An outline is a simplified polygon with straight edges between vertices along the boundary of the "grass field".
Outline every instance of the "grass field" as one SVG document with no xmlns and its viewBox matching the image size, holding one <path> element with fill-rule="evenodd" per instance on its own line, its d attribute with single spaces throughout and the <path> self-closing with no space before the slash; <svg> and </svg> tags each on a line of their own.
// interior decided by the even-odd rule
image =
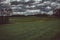
<svg viewBox="0 0 60 40">
<path fill-rule="evenodd" d="M 39 17 L 12 17 L 11 19 L 10 17 L 10 22 L 12 23 L 8 24 L 0 25 L 0 40 L 54 40 L 51 38 L 54 38 L 56 34 L 60 31 L 60 19 L 56 18 L 50 18 L 44 17 L 46 18 L 42 17 L 43 18 Z"/>
</svg>

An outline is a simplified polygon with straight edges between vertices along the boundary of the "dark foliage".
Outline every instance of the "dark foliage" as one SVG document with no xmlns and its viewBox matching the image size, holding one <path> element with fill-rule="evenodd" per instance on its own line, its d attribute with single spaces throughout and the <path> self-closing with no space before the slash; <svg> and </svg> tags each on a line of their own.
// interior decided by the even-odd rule
<svg viewBox="0 0 60 40">
<path fill-rule="evenodd" d="M 13 15 L 10 17 L 27 17 L 24 15 Z"/>
<path fill-rule="evenodd" d="M 0 16 L 0 24 L 5 24 L 9 23 L 9 17 L 5 16 Z"/>
<path fill-rule="evenodd" d="M 53 15 L 59 18 L 60 18 L 60 9 L 56 9 L 53 11 Z"/>
<path fill-rule="evenodd" d="M 48 15 L 46 14 L 37 14 L 33 16 L 42 17 L 48 17 Z"/>
</svg>

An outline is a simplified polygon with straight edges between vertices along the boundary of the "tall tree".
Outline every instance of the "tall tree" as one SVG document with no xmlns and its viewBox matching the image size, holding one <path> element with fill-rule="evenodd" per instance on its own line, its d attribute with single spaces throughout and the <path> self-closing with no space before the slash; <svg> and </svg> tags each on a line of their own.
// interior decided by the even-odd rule
<svg viewBox="0 0 60 40">
<path fill-rule="evenodd" d="M 60 18 L 60 7 L 59 9 L 55 9 L 53 12 L 53 16 L 54 14 L 55 16 Z"/>
</svg>

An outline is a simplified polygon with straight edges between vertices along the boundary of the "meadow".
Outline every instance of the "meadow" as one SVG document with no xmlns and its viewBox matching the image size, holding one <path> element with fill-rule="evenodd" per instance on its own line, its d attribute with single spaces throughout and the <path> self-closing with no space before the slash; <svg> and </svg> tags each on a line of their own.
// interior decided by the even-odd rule
<svg viewBox="0 0 60 40">
<path fill-rule="evenodd" d="M 10 24 L 6 24 L 0 25 L 0 40 L 55 40 L 52 38 L 54 38 L 56 34 L 60 32 L 60 19 L 59 18 L 55 18 L 45 17 L 12 17 L 8 20 L 10 20 Z"/>
</svg>

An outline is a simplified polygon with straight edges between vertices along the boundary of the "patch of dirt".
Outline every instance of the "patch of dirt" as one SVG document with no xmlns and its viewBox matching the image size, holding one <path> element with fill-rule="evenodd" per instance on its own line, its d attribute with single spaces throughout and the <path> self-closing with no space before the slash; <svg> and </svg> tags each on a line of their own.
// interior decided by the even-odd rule
<svg viewBox="0 0 60 40">
<path fill-rule="evenodd" d="M 60 32 L 56 34 L 54 38 L 51 39 L 53 40 L 60 40 Z"/>
</svg>

